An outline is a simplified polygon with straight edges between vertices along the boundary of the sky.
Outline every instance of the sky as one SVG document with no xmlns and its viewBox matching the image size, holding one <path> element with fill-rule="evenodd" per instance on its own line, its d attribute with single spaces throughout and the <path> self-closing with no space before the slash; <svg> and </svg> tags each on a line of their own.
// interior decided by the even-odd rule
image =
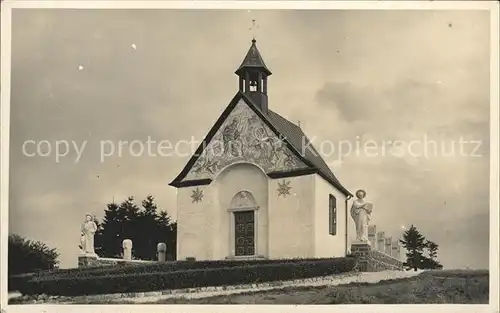
<svg viewBox="0 0 500 313">
<path fill-rule="evenodd" d="M 340 11 L 95 10 L 24 10 L 13 10 L 12 44 L 9 232 L 44 242 L 60 252 L 61 267 L 76 267 L 81 224 L 87 212 L 102 217 L 107 203 L 134 196 L 139 202 L 151 193 L 161 208 L 176 217 L 176 189 L 168 185 L 178 174 L 189 158 L 189 148 L 183 148 L 183 156 L 131 155 L 128 144 L 118 153 L 119 141 L 148 140 L 176 142 L 193 138 L 201 140 L 237 92 L 238 82 L 234 72 L 244 58 L 254 34 L 263 59 L 274 74 L 268 80 L 269 108 L 293 121 L 297 122 L 323 154 L 337 177 L 351 192 L 363 188 L 374 205 L 371 223 L 395 238 L 401 235 L 403 228 L 413 224 L 429 239 L 439 244 L 439 259 L 446 268 L 488 268 L 489 238 L 489 13 L 485 11 Z M 376 155 L 354 145 L 399 141 Z M 36 155 L 36 143 L 47 140 L 52 149 L 46 157 Z M 56 159 L 56 140 L 70 144 L 69 154 Z M 101 159 L 101 142 L 115 145 L 115 155 Z M 434 141 L 448 153 L 423 151 L 424 141 Z M 352 153 L 340 152 L 340 141 L 351 142 Z M 250 30 L 254 18 L 258 27 Z M 39 152 L 47 152 L 46 143 Z M 405 153 L 393 153 L 397 147 Z M 75 147 L 81 150 L 79 159 Z"/>
</svg>

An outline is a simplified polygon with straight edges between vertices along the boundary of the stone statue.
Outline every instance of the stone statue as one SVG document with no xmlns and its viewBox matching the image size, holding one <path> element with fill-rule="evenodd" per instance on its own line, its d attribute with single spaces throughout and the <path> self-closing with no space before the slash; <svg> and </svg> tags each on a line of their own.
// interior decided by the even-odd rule
<svg viewBox="0 0 500 313">
<path fill-rule="evenodd" d="M 161 242 L 157 244 L 157 247 L 158 261 L 163 262 L 167 261 L 166 260 L 166 257 L 167 247 L 165 243 Z"/>
<path fill-rule="evenodd" d="M 123 259 L 126 260 L 132 260 L 132 249 L 133 245 L 132 240 L 128 239 L 124 239 L 122 243 L 123 251 Z"/>
<path fill-rule="evenodd" d="M 373 204 L 365 201 L 366 192 L 363 190 L 357 190 L 356 195 L 357 199 L 353 201 L 353 203 L 350 212 L 356 226 L 356 241 L 368 243 L 368 227 L 371 213 L 373 208 Z"/>
<path fill-rule="evenodd" d="M 80 247 L 83 253 L 87 255 L 95 255 L 94 246 L 94 236 L 97 230 L 97 226 L 92 215 L 87 214 L 84 222 L 81 227 L 81 243 Z"/>
</svg>

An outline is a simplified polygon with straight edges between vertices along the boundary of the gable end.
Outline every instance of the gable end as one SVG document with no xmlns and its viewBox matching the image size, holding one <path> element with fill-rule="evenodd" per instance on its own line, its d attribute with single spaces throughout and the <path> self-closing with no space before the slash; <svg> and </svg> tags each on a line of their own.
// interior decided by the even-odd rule
<svg viewBox="0 0 500 313">
<path fill-rule="evenodd" d="M 285 134 L 279 131 L 267 117 L 253 103 L 245 94 L 238 92 L 228 106 L 223 112 L 181 172 L 169 185 L 176 187 L 183 187 L 210 184 L 213 177 L 200 177 L 199 172 L 201 166 L 202 168 L 207 165 L 207 157 L 210 163 L 219 159 L 206 155 L 200 160 L 201 155 L 210 152 L 208 147 L 216 135 L 219 140 L 222 132 L 226 130 L 225 123 L 237 105 L 243 101 L 246 108 L 241 107 L 236 112 L 245 112 L 240 110 L 247 110 L 243 116 L 247 116 L 252 113 L 254 117 L 249 120 L 259 120 L 261 124 L 247 124 L 251 132 L 242 133 L 242 136 L 247 136 L 258 130 L 262 131 L 262 127 L 267 127 L 267 136 L 276 136 L 261 140 L 271 140 L 271 148 L 267 147 L 273 153 L 272 156 L 276 157 L 275 153 L 285 153 L 280 156 L 288 156 L 285 163 L 284 167 L 280 167 L 277 162 L 282 158 L 278 157 L 278 161 L 274 161 L 267 168 L 268 176 L 272 178 L 281 175 L 298 176 L 317 172 L 314 166 L 308 159 L 301 155 L 298 151 L 289 141 Z M 220 168 L 219 163 L 216 164 L 215 169 L 208 167 L 212 174 L 216 173 Z M 282 148 L 277 148 L 272 144 L 273 140 L 281 142 Z M 260 154 L 259 162 L 267 159 L 265 155 Z M 221 159 L 222 163 L 228 160 Z M 257 146 L 261 145 L 257 142 Z M 188 181 L 185 177 L 189 177 Z M 239 155 L 240 159 L 243 156 Z"/>
</svg>

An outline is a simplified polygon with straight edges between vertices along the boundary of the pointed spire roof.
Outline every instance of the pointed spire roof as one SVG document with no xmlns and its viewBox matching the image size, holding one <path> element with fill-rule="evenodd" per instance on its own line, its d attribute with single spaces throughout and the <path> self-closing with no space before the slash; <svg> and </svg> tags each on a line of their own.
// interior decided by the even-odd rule
<svg viewBox="0 0 500 313">
<path fill-rule="evenodd" d="M 270 70 L 266 66 L 260 53 L 256 45 L 255 37 L 252 41 L 252 44 L 247 54 L 239 68 L 236 70 L 235 74 L 240 75 L 247 69 L 259 69 L 263 71 L 268 76 L 272 74 Z"/>
</svg>

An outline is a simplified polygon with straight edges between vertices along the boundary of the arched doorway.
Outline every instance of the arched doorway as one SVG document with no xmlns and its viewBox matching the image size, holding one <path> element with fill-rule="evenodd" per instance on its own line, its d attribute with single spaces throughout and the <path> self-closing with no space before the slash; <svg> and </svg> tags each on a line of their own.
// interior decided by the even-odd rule
<svg viewBox="0 0 500 313">
<path fill-rule="evenodd" d="M 231 233 L 231 249 L 235 257 L 251 257 L 256 255 L 257 247 L 257 236 L 258 206 L 252 194 L 248 191 L 239 191 L 232 199 L 229 210 L 232 216 L 230 218 L 231 223 L 230 227 Z"/>
</svg>

